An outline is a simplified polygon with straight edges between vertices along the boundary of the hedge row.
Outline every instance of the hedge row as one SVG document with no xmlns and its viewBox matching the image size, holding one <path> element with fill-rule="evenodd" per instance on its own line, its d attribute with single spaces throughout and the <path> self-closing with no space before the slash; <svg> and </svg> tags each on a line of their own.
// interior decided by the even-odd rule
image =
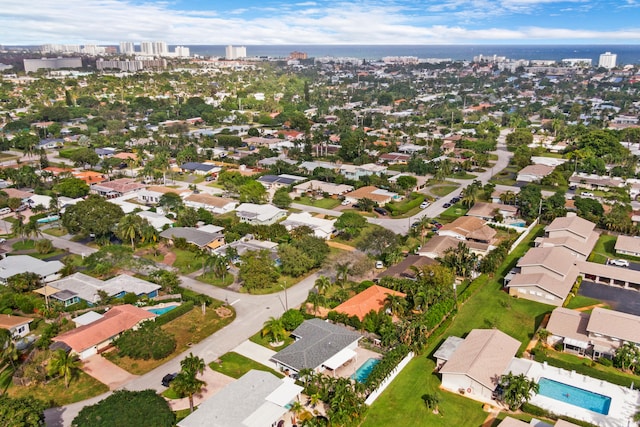
<svg viewBox="0 0 640 427">
<path fill-rule="evenodd" d="M 155 323 L 160 326 L 165 324 L 185 314 L 193 309 L 194 305 L 193 301 L 186 301 L 176 308 L 163 314 L 159 316 L 155 319 Z"/>
<path fill-rule="evenodd" d="M 390 212 L 392 216 L 402 215 L 415 208 L 419 206 L 424 200 L 426 196 L 416 193 L 411 193 L 410 198 L 411 196 L 412 200 L 398 204 L 394 202 L 386 203 L 385 208 Z"/>
</svg>

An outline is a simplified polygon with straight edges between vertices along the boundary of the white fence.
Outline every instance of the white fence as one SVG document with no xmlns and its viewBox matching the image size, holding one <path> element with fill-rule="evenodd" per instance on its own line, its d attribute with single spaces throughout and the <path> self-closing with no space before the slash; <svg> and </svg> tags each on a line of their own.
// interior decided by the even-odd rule
<svg viewBox="0 0 640 427">
<path fill-rule="evenodd" d="M 388 386 L 395 378 L 404 368 L 411 360 L 414 356 L 414 352 L 409 352 L 400 362 L 387 376 L 373 392 L 369 395 L 365 401 L 365 404 L 370 406 Z"/>
<path fill-rule="evenodd" d="M 540 218 L 536 218 L 520 235 L 516 240 L 511 246 L 509 249 L 509 253 L 511 253 L 528 235 L 534 227 L 538 224 Z"/>
</svg>

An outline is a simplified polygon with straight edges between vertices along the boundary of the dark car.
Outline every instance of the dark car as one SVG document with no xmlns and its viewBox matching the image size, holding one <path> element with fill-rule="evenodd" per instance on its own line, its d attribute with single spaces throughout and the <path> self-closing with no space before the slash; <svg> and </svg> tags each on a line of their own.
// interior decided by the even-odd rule
<svg viewBox="0 0 640 427">
<path fill-rule="evenodd" d="M 450 203 L 454 204 L 459 202 L 461 199 L 459 197 L 455 197 L 451 199 Z"/>
<path fill-rule="evenodd" d="M 451 207 L 451 203 L 446 203 L 442 206 L 445 208 L 447 208 Z"/>
<path fill-rule="evenodd" d="M 162 386 L 167 387 L 169 387 L 171 382 L 176 378 L 177 374 L 175 373 L 171 373 L 169 374 L 168 374 L 163 377 L 161 382 Z"/>
<path fill-rule="evenodd" d="M 373 210 L 377 213 L 384 216 L 388 215 L 388 213 L 385 209 L 378 207 L 374 207 Z"/>
</svg>

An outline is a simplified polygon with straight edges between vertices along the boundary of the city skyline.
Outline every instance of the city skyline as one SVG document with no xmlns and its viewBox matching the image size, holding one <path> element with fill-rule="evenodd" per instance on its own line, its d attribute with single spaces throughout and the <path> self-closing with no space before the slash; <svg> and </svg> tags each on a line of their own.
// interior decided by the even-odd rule
<svg viewBox="0 0 640 427">
<path fill-rule="evenodd" d="M 620 1 L 548 0 L 459 0 L 421 1 L 393 0 L 384 2 L 373 0 L 334 2 L 319 0 L 290 3 L 274 0 L 215 1 L 215 6 L 204 0 L 149 1 L 125 0 L 70 0 L 61 7 L 59 2 L 52 0 L 37 0 L 33 2 L 14 2 L 4 6 L 0 21 L 0 45 L 34 45 L 46 43 L 93 44 L 116 44 L 121 41 L 166 40 L 168 44 L 263 45 L 292 44 L 596 44 L 607 43 L 634 44 L 640 42 L 640 26 L 635 18 L 640 10 L 640 2 L 633 0 Z"/>
</svg>

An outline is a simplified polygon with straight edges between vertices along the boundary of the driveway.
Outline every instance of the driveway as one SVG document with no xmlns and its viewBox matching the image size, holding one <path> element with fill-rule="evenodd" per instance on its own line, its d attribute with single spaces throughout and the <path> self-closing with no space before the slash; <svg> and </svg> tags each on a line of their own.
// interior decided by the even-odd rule
<svg viewBox="0 0 640 427">
<path fill-rule="evenodd" d="M 206 383 L 201 392 L 193 396 L 194 406 L 198 405 L 221 390 L 223 388 L 235 380 L 235 379 L 218 372 L 214 371 L 207 366 L 204 371 L 203 375 L 197 377 Z M 168 403 L 172 411 L 184 410 L 190 407 L 188 398 L 184 398 L 180 399 L 176 399 L 168 400 Z"/>
<path fill-rule="evenodd" d="M 100 355 L 94 355 L 84 360 L 82 370 L 89 375 L 108 386 L 111 391 L 131 381 L 138 376 L 131 374 L 103 357 Z"/>
<path fill-rule="evenodd" d="M 608 304 L 612 309 L 626 313 L 640 316 L 640 294 L 638 291 L 599 284 L 589 281 L 583 281 L 580 287 L 578 294 L 584 296 L 600 300 Z"/>
<path fill-rule="evenodd" d="M 276 354 L 276 351 L 272 350 L 248 340 L 246 340 L 231 351 L 233 351 L 241 355 L 251 359 L 275 370 L 278 370 L 276 365 L 272 360 L 271 362 L 271 357 Z"/>
</svg>

